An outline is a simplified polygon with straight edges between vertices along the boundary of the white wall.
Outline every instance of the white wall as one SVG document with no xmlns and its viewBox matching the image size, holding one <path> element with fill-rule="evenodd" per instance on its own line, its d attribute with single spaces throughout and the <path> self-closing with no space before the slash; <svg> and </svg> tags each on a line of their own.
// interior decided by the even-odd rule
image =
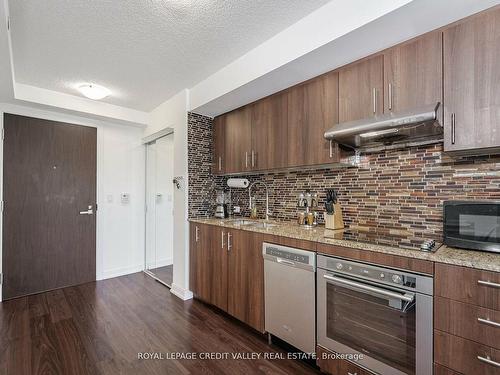
<svg viewBox="0 0 500 375">
<path fill-rule="evenodd" d="M 171 290 L 174 294 L 183 299 L 187 299 L 192 298 L 192 293 L 189 292 L 188 287 L 189 247 L 189 228 L 187 218 L 188 209 L 187 184 L 187 112 L 189 104 L 189 90 L 183 90 L 176 95 L 159 106 L 151 112 L 150 116 L 151 120 L 144 133 L 144 137 L 150 135 L 169 127 L 174 129 L 174 177 L 182 177 L 181 190 L 174 189 L 174 261 L 173 282 Z"/>
<path fill-rule="evenodd" d="M 23 106 L 0 103 L 0 125 L 3 125 L 3 112 L 88 126 L 97 127 L 97 140 L 98 144 L 97 157 L 97 201 L 98 205 L 97 220 L 96 259 L 96 273 L 97 279 L 101 279 L 142 270 L 144 258 L 144 176 L 145 170 L 144 147 L 141 143 L 141 138 L 144 130 L 140 127 L 118 125 L 101 121 Z M 121 205 L 119 197 L 121 192 L 129 192 L 131 196 L 130 203 L 126 205 Z M 2 159 L 3 153 L 0 148 L 0 166 L 4 164 Z M 113 202 L 108 202 L 108 195 L 112 197 Z"/>
<path fill-rule="evenodd" d="M 141 140 L 143 129 L 130 127 L 108 125 L 98 127 L 98 134 L 100 159 L 98 154 L 98 200 L 99 204 L 98 241 L 102 256 L 100 273 L 98 268 L 98 278 L 107 278 L 135 272 L 142 271 L 144 264 L 144 200 L 145 152 Z M 130 193 L 130 203 L 126 204 L 121 203 L 121 193 Z"/>
</svg>

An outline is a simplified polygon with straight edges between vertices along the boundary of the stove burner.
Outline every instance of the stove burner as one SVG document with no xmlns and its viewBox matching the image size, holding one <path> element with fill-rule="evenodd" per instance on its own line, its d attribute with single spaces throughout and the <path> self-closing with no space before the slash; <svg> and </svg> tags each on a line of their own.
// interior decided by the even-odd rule
<svg viewBox="0 0 500 375">
<path fill-rule="evenodd" d="M 349 228 L 338 230 L 325 230 L 325 238 L 340 240 L 349 240 L 353 241 L 387 246 L 432 252 L 436 251 L 442 245 L 433 239 L 424 238 L 405 233 L 391 233 L 388 229 L 373 227 L 366 228 Z"/>
</svg>

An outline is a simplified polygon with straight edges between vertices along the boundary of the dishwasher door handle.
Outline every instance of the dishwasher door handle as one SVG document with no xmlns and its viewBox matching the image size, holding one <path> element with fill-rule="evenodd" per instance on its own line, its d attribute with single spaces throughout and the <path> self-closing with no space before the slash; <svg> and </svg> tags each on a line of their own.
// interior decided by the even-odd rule
<svg viewBox="0 0 500 375">
<path fill-rule="evenodd" d="M 276 258 L 277 263 L 284 264 L 292 266 L 293 266 L 297 265 L 292 261 L 290 261 L 277 257 L 279 258 Z"/>
</svg>

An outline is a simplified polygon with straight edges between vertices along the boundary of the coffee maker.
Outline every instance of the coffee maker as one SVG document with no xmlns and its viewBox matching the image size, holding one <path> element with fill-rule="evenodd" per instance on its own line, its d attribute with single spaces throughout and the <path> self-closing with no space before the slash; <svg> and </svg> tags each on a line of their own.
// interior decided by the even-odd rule
<svg viewBox="0 0 500 375">
<path fill-rule="evenodd" d="M 228 206 L 226 202 L 225 192 L 222 190 L 218 190 L 216 193 L 216 202 L 215 217 L 220 218 L 227 218 L 229 217 L 228 210 Z"/>
</svg>

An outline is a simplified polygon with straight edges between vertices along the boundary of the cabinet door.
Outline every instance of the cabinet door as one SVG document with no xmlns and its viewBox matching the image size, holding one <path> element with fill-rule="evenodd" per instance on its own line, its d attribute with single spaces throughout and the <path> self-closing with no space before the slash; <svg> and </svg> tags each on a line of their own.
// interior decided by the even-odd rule
<svg viewBox="0 0 500 375">
<path fill-rule="evenodd" d="M 215 118 L 213 125 L 213 153 L 212 174 L 224 174 L 225 154 L 225 132 L 226 116 L 222 115 Z"/>
<path fill-rule="evenodd" d="M 328 142 L 324 137 L 324 133 L 334 125 L 338 123 L 338 72 L 330 72 L 305 83 L 288 89 L 288 167 L 325 164 L 338 161 L 339 157 L 338 145 Z"/>
<path fill-rule="evenodd" d="M 229 232 L 226 228 L 218 227 L 214 226 L 210 234 L 211 240 L 211 249 L 210 282 L 211 288 L 210 303 L 227 312 L 227 289 L 228 285 L 227 283 L 228 279 L 227 274 L 228 259 L 227 250 L 227 236 Z"/>
<path fill-rule="evenodd" d="M 442 121 L 442 108 L 443 104 L 442 95 L 442 32 L 433 32 L 387 50 L 384 54 L 384 112 L 402 111 L 421 107 L 425 105 L 440 103 L 439 121 Z"/>
<path fill-rule="evenodd" d="M 262 247 L 263 235 L 257 233 L 245 231 L 231 230 L 230 234 L 228 268 L 228 313 L 259 331 L 264 332 L 264 285 Z"/>
<path fill-rule="evenodd" d="M 249 171 L 251 170 L 251 139 L 252 135 L 251 128 L 251 111 L 250 106 L 246 106 L 225 114 L 225 132 L 224 144 L 225 154 L 225 173 L 231 173 Z"/>
<path fill-rule="evenodd" d="M 481 15 L 475 16 L 444 31 L 444 95 L 445 99 L 444 116 L 444 151 L 464 151 L 489 148 L 500 147 L 500 9 L 496 8 Z"/>
<path fill-rule="evenodd" d="M 211 256 L 211 236 L 212 228 L 211 226 L 195 223 L 190 223 L 190 279 L 191 289 L 197 298 L 199 298 L 207 302 L 210 302 L 211 296 L 211 265 L 212 261 Z"/>
<path fill-rule="evenodd" d="M 261 100 L 252 105 L 251 111 L 252 113 L 252 147 L 251 162 L 253 170 L 266 170 L 279 168 L 283 168 L 287 166 L 287 154 L 288 144 L 287 139 L 288 135 L 287 112 L 287 94 L 276 94 Z"/>
<path fill-rule="evenodd" d="M 378 55 L 352 64 L 339 70 L 339 123 L 367 118 L 383 113 L 383 55 Z"/>
</svg>

